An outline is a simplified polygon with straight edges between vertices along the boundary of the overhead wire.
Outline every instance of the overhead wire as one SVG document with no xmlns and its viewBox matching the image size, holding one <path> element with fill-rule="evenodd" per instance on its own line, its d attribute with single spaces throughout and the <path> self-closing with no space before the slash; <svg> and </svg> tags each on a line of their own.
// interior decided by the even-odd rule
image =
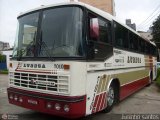
<svg viewBox="0 0 160 120">
<path fill-rule="evenodd" d="M 160 8 L 159 10 L 160 6 L 160 3 L 156 8 L 157 9 L 153 9 L 155 10 L 143 21 L 136 27 L 139 28 L 145 28 L 149 26 L 147 25 L 150 25 L 154 17 L 155 19 L 156 15 L 157 17 L 160 12 Z"/>
<path fill-rule="evenodd" d="M 140 26 L 137 27 L 141 28 L 145 27 L 151 24 L 156 17 L 160 14 L 160 9 L 158 12 L 149 19 L 148 20 L 147 22 L 146 22 Z"/>
<path fill-rule="evenodd" d="M 140 26 L 146 22 L 156 11 L 160 8 L 160 3 L 156 8 L 145 20 L 141 22 L 138 26 Z"/>
</svg>

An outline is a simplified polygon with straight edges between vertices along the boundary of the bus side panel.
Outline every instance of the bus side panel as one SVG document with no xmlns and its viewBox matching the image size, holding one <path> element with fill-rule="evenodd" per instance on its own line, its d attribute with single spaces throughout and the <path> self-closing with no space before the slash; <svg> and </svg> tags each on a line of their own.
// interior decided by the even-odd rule
<svg viewBox="0 0 160 120">
<path fill-rule="evenodd" d="M 91 72 L 87 74 L 87 89 L 86 93 L 87 91 L 87 96 L 86 111 L 86 115 L 88 115 L 94 113 L 95 113 L 104 109 L 107 105 L 106 101 L 107 97 L 107 93 L 106 93 L 109 80 L 112 78 L 112 75 L 110 75 L 114 73 L 109 72 L 109 73 L 105 71 L 106 72 L 93 72 L 93 73 Z"/>
<path fill-rule="evenodd" d="M 155 57 L 153 57 L 153 80 L 155 80 L 157 76 L 157 58 Z"/>
</svg>

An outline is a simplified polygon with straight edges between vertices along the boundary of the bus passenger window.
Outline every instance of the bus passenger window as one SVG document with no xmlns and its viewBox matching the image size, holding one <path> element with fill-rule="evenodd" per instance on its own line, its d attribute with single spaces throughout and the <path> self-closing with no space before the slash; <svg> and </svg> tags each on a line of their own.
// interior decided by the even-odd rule
<svg viewBox="0 0 160 120">
<path fill-rule="evenodd" d="M 89 54 L 88 54 L 90 59 L 103 60 L 107 59 L 108 58 L 113 55 L 112 37 L 111 27 L 111 23 L 110 21 L 99 16 L 97 16 L 93 14 L 89 14 L 88 25 L 89 29 L 90 27 L 88 34 L 89 32 L 89 36 L 88 38 L 90 43 L 89 44 Z M 97 24 L 95 20 L 95 25 L 93 25 L 93 21 L 95 17 L 98 21 Z M 94 27 L 96 29 L 91 29 Z M 98 24 L 98 28 L 96 25 Z M 93 33 L 93 30 L 95 32 Z M 96 35 L 92 35 L 94 34 L 95 34 Z M 95 37 L 92 36 L 97 36 Z M 98 33 L 97 31 L 98 29 Z"/>
<path fill-rule="evenodd" d="M 137 45 L 139 40 L 137 35 L 133 33 L 130 31 L 129 32 L 129 48 L 133 51 L 138 51 L 138 45 Z"/>
<path fill-rule="evenodd" d="M 121 25 L 117 23 L 114 23 L 115 37 L 115 45 L 118 47 L 124 48 L 128 48 L 129 47 L 128 36 L 128 30 L 124 27 Z"/>
<path fill-rule="evenodd" d="M 100 33 L 99 40 L 101 42 L 107 43 L 111 43 L 111 23 L 107 21 L 105 21 L 99 18 L 98 20 L 99 24 L 99 29 Z"/>
</svg>

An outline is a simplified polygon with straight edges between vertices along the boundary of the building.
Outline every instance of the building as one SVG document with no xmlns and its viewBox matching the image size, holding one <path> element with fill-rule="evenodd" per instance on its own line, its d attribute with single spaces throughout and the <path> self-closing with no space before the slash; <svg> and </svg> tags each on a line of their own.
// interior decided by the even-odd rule
<svg viewBox="0 0 160 120">
<path fill-rule="evenodd" d="M 72 1 L 77 1 L 85 3 L 100 9 L 107 12 L 112 15 L 115 16 L 115 4 L 114 0 L 69 0 Z"/>
<path fill-rule="evenodd" d="M 146 38 L 146 39 L 151 41 L 153 37 L 154 36 L 152 36 L 150 31 L 145 32 L 143 31 L 138 31 L 138 32 L 142 37 Z"/>
<path fill-rule="evenodd" d="M 11 49 L 10 48 L 10 47 L 9 43 L 0 41 L 0 51 L 5 50 Z"/>
<path fill-rule="evenodd" d="M 1 51 L 3 55 L 6 55 L 6 64 L 8 70 L 9 68 L 10 55 L 12 55 L 13 49 L 9 49 L 11 50 L 7 50 Z"/>
<path fill-rule="evenodd" d="M 131 28 L 136 31 L 136 24 L 134 22 L 132 25 L 131 20 L 132 19 L 126 19 L 126 25 L 130 27 Z"/>
</svg>

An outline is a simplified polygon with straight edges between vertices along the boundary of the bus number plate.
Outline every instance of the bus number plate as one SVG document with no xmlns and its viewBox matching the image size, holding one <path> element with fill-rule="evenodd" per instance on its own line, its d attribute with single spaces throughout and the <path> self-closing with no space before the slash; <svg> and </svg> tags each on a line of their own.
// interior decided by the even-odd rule
<svg viewBox="0 0 160 120">
<path fill-rule="evenodd" d="M 38 101 L 37 100 L 29 99 L 28 98 L 28 103 L 33 105 L 37 105 L 38 103 Z"/>
</svg>

